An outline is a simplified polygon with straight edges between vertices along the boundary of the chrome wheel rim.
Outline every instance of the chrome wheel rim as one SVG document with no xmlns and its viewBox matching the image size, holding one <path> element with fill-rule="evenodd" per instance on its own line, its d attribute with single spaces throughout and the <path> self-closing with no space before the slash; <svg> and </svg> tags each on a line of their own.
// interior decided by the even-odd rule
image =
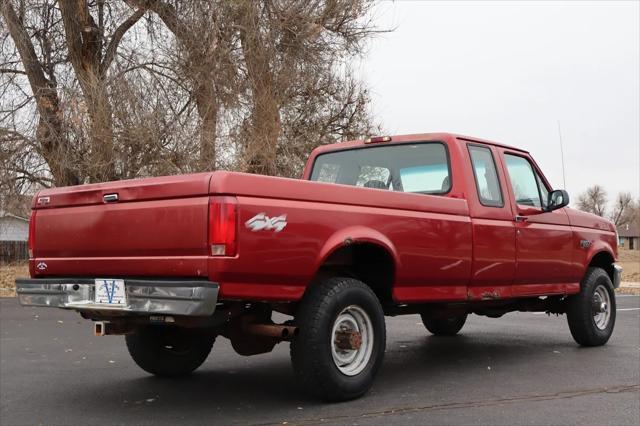
<svg viewBox="0 0 640 426">
<path fill-rule="evenodd" d="M 331 334 L 331 345 L 332 357 L 335 365 L 342 374 L 349 376 L 355 376 L 364 370 L 370 359 L 373 351 L 374 337 L 372 323 L 367 313 L 361 308 L 355 305 L 350 305 L 341 311 L 335 319 Z"/>
<path fill-rule="evenodd" d="M 592 312 L 595 325 L 598 329 L 603 330 L 608 326 L 611 315 L 611 301 L 609 293 L 603 285 L 598 285 L 593 293 L 592 304 Z"/>
</svg>

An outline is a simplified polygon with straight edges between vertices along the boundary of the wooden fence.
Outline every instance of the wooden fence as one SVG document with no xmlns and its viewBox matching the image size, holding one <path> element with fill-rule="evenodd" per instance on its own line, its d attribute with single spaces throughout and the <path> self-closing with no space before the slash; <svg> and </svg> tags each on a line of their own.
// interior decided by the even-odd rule
<svg viewBox="0 0 640 426">
<path fill-rule="evenodd" d="M 0 264 L 5 264 L 20 261 L 28 260 L 28 243 L 25 241 L 0 241 Z"/>
</svg>

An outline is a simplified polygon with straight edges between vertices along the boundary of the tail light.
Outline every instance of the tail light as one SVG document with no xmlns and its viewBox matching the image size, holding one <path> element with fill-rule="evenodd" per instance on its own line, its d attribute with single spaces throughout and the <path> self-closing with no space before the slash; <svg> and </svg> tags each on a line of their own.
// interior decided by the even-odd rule
<svg viewBox="0 0 640 426">
<path fill-rule="evenodd" d="M 209 211 L 209 238 L 210 254 L 213 256 L 235 256 L 237 248 L 237 199 L 232 196 L 214 196 L 210 198 Z"/>
<path fill-rule="evenodd" d="M 35 223 L 37 210 L 33 210 L 30 217 L 29 222 L 28 246 L 28 252 L 29 258 L 34 258 L 35 236 Z"/>
</svg>

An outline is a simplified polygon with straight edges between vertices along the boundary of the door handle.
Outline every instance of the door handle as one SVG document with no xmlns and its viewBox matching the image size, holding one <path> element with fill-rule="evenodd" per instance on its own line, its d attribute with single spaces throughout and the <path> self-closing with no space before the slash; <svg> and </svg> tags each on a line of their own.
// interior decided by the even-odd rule
<svg viewBox="0 0 640 426">
<path fill-rule="evenodd" d="M 528 218 L 527 216 L 517 215 L 515 217 L 515 222 L 525 222 L 529 219 Z"/>
<path fill-rule="evenodd" d="M 118 201 L 118 197 L 119 198 L 117 193 L 114 193 L 110 194 L 105 194 L 103 197 L 103 201 L 106 202 L 113 202 Z"/>
</svg>

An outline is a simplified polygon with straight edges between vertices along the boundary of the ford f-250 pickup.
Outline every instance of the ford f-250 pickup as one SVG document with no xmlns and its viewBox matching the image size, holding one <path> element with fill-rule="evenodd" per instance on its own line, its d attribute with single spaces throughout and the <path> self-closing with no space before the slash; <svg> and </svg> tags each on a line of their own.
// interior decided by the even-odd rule
<svg viewBox="0 0 640 426">
<path fill-rule="evenodd" d="M 497 318 L 511 311 L 535 311 L 567 315 L 570 332 L 578 345 L 603 346 L 611 336 L 616 316 L 614 288 L 619 285 L 621 268 L 617 265 L 617 235 L 611 221 L 568 208 L 569 197 L 565 190 L 554 191 L 528 152 L 494 142 L 450 134 L 438 133 L 374 138 L 322 146 L 312 151 L 301 180 L 220 171 L 48 189 L 35 194 L 30 222 L 30 279 L 17 279 L 17 292 L 22 305 L 68 308 L 93 321 L 96 335 L 123 335 L 132 358 L 141 368 L 154 375 L 175 376 L 190 373 L 205 361 L 217 336 L 227 337 L 238 354 L 247 355 L 269 352 L 278 342 L 289 341 L 294 372 L 305 389 L 326 400 L 345 400 L 361 396 L 370 388 L 383 360 L 385 349 L 385 315 L 420 314 L 426 329 L 436 336 L 453 336 L 461 330 L 469 313 Z M 272 312 L 283 313 L 293 318 L 276 325 Z"/>
</svg>

